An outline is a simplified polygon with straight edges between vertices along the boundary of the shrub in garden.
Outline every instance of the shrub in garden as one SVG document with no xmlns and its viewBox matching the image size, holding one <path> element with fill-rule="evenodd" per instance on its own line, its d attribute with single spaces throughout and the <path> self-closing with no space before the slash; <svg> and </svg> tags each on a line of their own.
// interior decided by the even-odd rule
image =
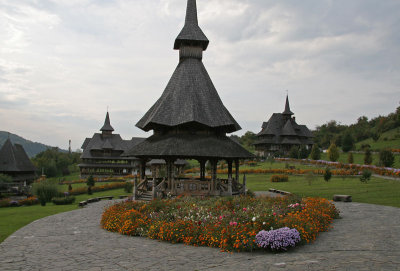
<svg viewBox="0 0 400 271">
<path fill-rule="evenodd" d="M 321 153 L 319 147 L 315 144 L 314 144 L 311 150 L 311 152 L 310 156 L 312 160 L 320 160 L 321 158 Z"/>
<path fill-rule="evenodd" d="M 353 164 L 354 162 L 353 154 L 350 152 L 349 152 L 347 161 L 349 164 Z"/>
<path fill-rule="evenodd" d="M 379 153 L 379 161 L 382 166 L 388 167 L 392 167 L 394 163 L 394 158 L 395 160 L 393 153 L 389 150 L 381 150 Z"/>
<path fill-rule="evenodd" d="M 286 250 L 291 247 L 295 247 L 297 243 L 301 241 L 300 234 L 296 229 L 291 229 L 286 227 L 274 230 L 267 231 L 263 230 L 258 233 L 255 238 L 255 241 L 258 246 L 262 248 L 269 248 L 273 250 Z"/>
<path fill-rule="evenodd" d="M 369 181 L 372 175 L 372 172 L 369 170 L 364 170 L 363 169 L 362 174 L 360 177 L 360 181 L 366 183 Z"/>
<path fill-rule="evenodd" d="M 288 180 L 288 175 L 272 175 L 270 180 L 272 181 L 270 182 L 288 182 L 289 178 Z"/>
<path fill-rule="evenodd" d="M 364 159 L 364 164 L 369 165 L 372 163 L 372 154 L 369 148 L 367 148 L 365 152 Z"/>
<path fill-rule="evenodd" d="M 65 197 L 57 197 L 52 199 L 52 202 L 56 205 L 66 205 L 71 204 L 75 202 L 75 197 L 73 196 L 69 196 Z"/>
<path fill-rule="evenodd" d="M 298 159 L 299 157 L 299 148 L 296 146 L 292 146 L 289 152 L 289 157 L 291 158 Z"/>
<path fill-rule="evenodd" d="M 89 195 L 92 195 L 92 187 L 95 186 L 95 181 L 92 175 L 90 175 L 87 179 L 86 183 L 88 187 L 88 189 L 87 190 Z"/>
<path fill-rule="evenodd" d="M 331 168 L 326 168 L 324 175 L 324 180 L 327 182 L 331 179 L 332 175 L 332 173 L 330 169 Z"/>
<path fill-rule="evenodd" d="M 19 205 L 24 206 L 30 206 L 38 204 L 39 202 L 38 198 L 34 197 L 28 197 L 28 198 L 20 200 L 19 201 Z"/>
<path fill-rule="evenodd" d="M 47 202 L 50 202 L 53 197 L 55 197 L 59 194 L 58 187 L 56 184 L 47 181 L 43 181 L 45 182 L 34 183 L 32 187 L 32 191 L 34 195 L 38 198 L 41 205 L 45 206 Z"/>
<path fill-rule="evenodd" d="M 132 182 L 128 181 L 126 183 L 125 181 L 124 191 L 127 193 L 132 193 L 133 189 L 133 185 Z"/>
<path fill-rule="evenodd" d="M 300 149 L 299 150 L 299 159 L 306 159 L 309 155 L 309 151 L 305 145 L 301 145 Z"/>
<path fill-rule="evenodd" d="M 0 199 L 0 207 L 10 207 L 11 200 L 7 198 L 3 198 L 5 199 Z"/>
<path fill-rule="evenodd" d="M 330 161 L 335 162 L 337 161 L 340 155 L 339 150 L 336 145 L 335 143 L 331 143 L 331 144 L 327 151 L 328 153 L 328 157 Z"/>
<path fill-rule="evenodd" d="M 73 190 L 71 189 L 73 189 L 71 184 L 68 185 L 68 190 L 69 192 Z"/>
</svg>

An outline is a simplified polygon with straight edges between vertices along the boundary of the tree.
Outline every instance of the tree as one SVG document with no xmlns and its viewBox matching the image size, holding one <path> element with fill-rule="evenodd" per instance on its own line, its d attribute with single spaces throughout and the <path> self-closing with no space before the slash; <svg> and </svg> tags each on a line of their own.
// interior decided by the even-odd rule
<svg viewBox="0 0 400 271">
<path fill-rule="evenodd" d="M 330 161 L 336 162 L 338 159 L 340 155 L 339 150 L 336 145 L 335 143 L 331 143 L 331 144 L 328 150 L 328 157 Z"/>
<path fill-rule="evenodd" d="M 311 150 L 311 159 L 316 160 L 320 160 L 321 156 L 321 153 L 319 147 L 315 144 L 314 144 Z"/>
<path fill-rule="evenodd" d="M 299 152 L 298 154 L 300 159 L 306 159 L 308 157 L 309 153 L 309 152 L 305 145 L 301 145 L 300 150 L 299 148 Z"/>
<path fill-rule="evenodd" d="M 296 146 L 292 146 L 289 152 L 289 157 L 291 158 L 298 159 L 299 157 L 299 148 Z"/>
<path fill-rule="evenodd" d="M 331 170 L 330 172 L 330 168 L 326 168 L 324 175 L 324 180 L 327 182 L 331 179 L 332 175 Z"/>
<path fill-rule="evenodd" d="M 353 149 L 354 145 L 354 141 L 350 133 L 347 132 L 342 139 L 342 148 L 343 152 L 347 153 L 349 151 Z"/>
<path fill-rule="evenodd" d="M 354 160 L 353 155 L 350 151 L 348 155 L 348 160 L 347 160 L 349 164 L 353 164 L 354 162 Z"/>
<path fill-rule="evenodd" d="M 8 187 L 7 183 L 12 183 L 13 181 L 12 177 L 8 175 L 2 174 L 0 174 L 0 194 L 2 190 L 6 190 Z"/>
<path fill-rule="evenodd" d="M 393 153 L 389 150 L 381 150 L 379 153 L 379 159 L 380 165 L 382 165 L 386 167 L 391 167 L 393 166 L 395 157 L 394 157 Z"/>
<path fill-rule="evenodd" d="M 92 175 L 90 175 L 87 179 L 86 183 L 88 187 L 88 194 L 90 195 L 92 194 L 92 190 L 91 190 L 94 185 L 95 185 L 95 181 Z"/>
<path fill-rule="evenodd" d="M 364 160 L 364 164 L 369 165 L 371 164 L 373 159 L 372 158 L 372 154 L 369 148 L 365 151 Z"/>
<path fill-rule="evenodd" d="M 373 132 L 371 135 L 372 138 L 374 142 L 378 141 L 379 137 L 380 139 L 380 134 L 376 132 Z"/>
</svg>

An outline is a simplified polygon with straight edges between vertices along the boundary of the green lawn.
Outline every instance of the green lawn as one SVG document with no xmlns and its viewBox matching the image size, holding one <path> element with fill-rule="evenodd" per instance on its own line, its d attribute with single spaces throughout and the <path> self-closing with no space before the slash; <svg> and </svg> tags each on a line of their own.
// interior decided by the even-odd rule
<svg viewBox="0 0 400 271">
<path fill-rule="evenodd" d="M 345 178 L 339 177 L 334 177 L 328 182 L 324 181 L 322 176 L 317 176 L 316 175 L 310 186 L 305 176 L 289 176 L 289 182 L 283 183 L 274 183 L 270 182 L 271 174 L 249 174 L 247 177 L 247 187 L 254 191 L 263 191 L 273 188 L 290 192 L 302 196 L 314 196 L 323 197 L 328 199 L 332 199 L 334 194 L 344 194 L 352 196 L 353 201 L 358 202 L 367 203 L 400 207 L 400 181 L 387 180 L 373 177 L 368 183 L 363 183 L 356 177 L 349 177 Z"/>
<path fill-rule="evenodd" d="M 354 164 L 364 164 L 364 153 L 353 153 Z M 340 153 L 340 158 L 339 156 L 338 162 L 344 163 L 348 163 L 348 153 Z M 395 154 L 395 159 L 393 167 L 396 168 L 400 168 L 400 156 L 399 154 Z M 378 165 L 379 163 L 379 154 L 377 153 L 372 153 L 373 160 L 372 163 L 374 165 Z M 324 160 L 329 161 L 329 159 L 326 153 L 322 153 L 321 156 L 321 160 Z"/>
<path fill-rule="evenodd" d="M 113 190 L 105 191 L 94 193 L 90 195 L 85 194 L 76 196 L 76 203 L 69 205 L 55 205 L 52 203 L 47 203 L 47 205 L 43 207 L 39 205 L 32 206 L 14 207 L 0 208 L 0 242 L 1 242 L 14 232 L 20 228 L 38 219 L 55 214 L 76 209 L 78 209 L 78 203 L 87 199 L 95 197 L 109 196 L 113 196 L 117 197 L 121 195 L 128 195 L 123 189 L 117 189 Z"/>
<path fill-rule="evenodd" d="M 356 144 L 356 150 L 360 150 L 362 145 L 368 144 L 370 145 L 372 150 L 378 150 L 387 148 L 394 149 L 400 149 L 400 128 L 396 128 L 382 134 L 379 139 L 375 142 L 370 138 L 357 143 Z"/>
</svg>

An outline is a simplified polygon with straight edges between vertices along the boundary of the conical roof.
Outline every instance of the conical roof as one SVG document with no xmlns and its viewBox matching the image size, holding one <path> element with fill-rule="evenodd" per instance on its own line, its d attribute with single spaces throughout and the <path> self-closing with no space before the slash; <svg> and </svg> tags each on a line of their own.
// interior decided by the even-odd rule
<svg viewBox="0 0 400 271">
<path fill-rule="evenodd" d="M 136 125 L 143 130 L 148 131 L 159 125 L 166 126 L 175 126 L 187 123 L 198 123 L 213 128 L 221 128 L 228 133 L 242 129 L 224 106 L 201 60 L 188 58 L 180 62 L 162 95 L 159 99 Z"/>
<path fill-rule="evenodd" d="M 286 98 L 285 108 L 284 112 L 281 114 L 286 115 L 292 115 L 295 113 L 291 112 L 289 103 L 288 94 Z"/>
<path fill-rule="evenodd" d="M 102 128 L 101 127 L 100 131 L 106 131 L 110 132 L 114 131 L 114 130 L 110 123 L 109 112 L 107 112 L 104 124 Z"/>
<path fill-rule="evenodd" d="M 162 95 L 158 100 L 135 126 L 147 131 L 158 127 L 172 127 L 187 124 L 197 124 L 211 128 L 218 128 L 219 131 L 230 133 L 241 129 L 241 128 L 223 104 L 202 62 L 202 52 L 197 43 L 199 30 L 202 33 L 197 24 L 196 0 L 188 0 L 188 4 L 185 27 L 177 39 L 178 45 L 183 39 L 179 38 L 185 33 L 192 42 L 181 49 L 180 61 L 167 86 Z"/>
<path fill-rule="evenodd" d="M 3 146 L 0 150 L 0 172 L 18 172 L 35 171 L 35 167 L 30 160 L 22 146 L 17 144 L 14 147 L 10 140 L 11 139 L 7 139 Z"/>
<path fill-rule="evenodd" d="M 180 49 L 181 46 L 187 44 L 193 46 L 200 46 L 204 50 L 206 50 L 209 43 L 209 41 L 201 29 L 198 24 L 196 0 L 188 0 L 187 5 L 185 24 L 183 28 L 176 39 L 174 45 L 174 49 Z"/>
</svg>

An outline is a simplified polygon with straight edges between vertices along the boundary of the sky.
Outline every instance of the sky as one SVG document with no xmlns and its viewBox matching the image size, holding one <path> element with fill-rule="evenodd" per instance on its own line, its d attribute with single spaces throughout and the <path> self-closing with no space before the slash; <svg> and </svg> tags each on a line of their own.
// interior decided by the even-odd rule
<svg viewBox="0 0 400 271">
<path fill-rule="evenodd" d="M 68 139 L 72 139 L 72 149 L 78 149 L 86 137 L 90 137 L 101 128 L 108 108 L 112 126 L 125 140 L 135 136 L 146 137 L 151 135 L 134 126 L 161 95 L 178 63 L 178 52 L 173 50 L 174 41 L 183 26 L 187 0 L 0 0 L 0 130 L 12 132 L 30 140 L 67 149 Z M 259 132 L 263 121 L 267 121 L 273 113 L 283 111 L 287 91 L 297 122 L 312 129 L 331 120 L 346 124 L 354 123 L 362 114 L 370 118 L 391 113 L 399 106 L 400 96 L 400 0 L 301 0 L 197 0 L 199 24 L 210 41 L 210 45 L 204 54 L 203 61 L 224 104 L 242 128 L 237 135 L 250 131 Z"/>
</svg>

